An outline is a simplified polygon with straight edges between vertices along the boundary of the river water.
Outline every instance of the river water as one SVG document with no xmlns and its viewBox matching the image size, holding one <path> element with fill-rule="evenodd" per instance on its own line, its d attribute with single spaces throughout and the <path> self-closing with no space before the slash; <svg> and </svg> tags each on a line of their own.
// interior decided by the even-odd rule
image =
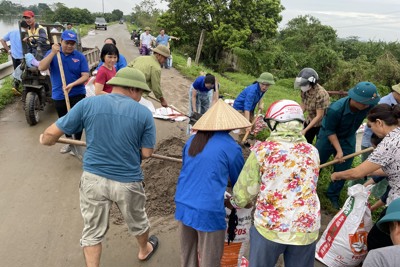
<svg viewBox="0 0 400 267">
<path fill-rule="evenodd" d="M 22 19 L 21 17 L 2 16 L 0 18 L 0 38 L 3 38 L 9 31 L 18 29 L 18 21 Z"/>
</svg>

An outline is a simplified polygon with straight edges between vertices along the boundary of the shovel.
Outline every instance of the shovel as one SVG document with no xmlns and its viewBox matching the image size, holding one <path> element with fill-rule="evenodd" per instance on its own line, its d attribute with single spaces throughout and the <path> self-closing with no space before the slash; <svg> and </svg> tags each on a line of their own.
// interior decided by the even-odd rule
<svg viewBox="0 0 400 267">
<path fill-rule="evenodd" d="M 83 159 L 83 156 L 85 152 L 86 142 L 78 140 L 76 140 L 65 138 L 59 138 L 56 143 L 70 144 L 71 146 L 71 151 L 73 151 L 77 157 L 81 160 Z M 178 158 L 170 157 L 157 154 L 153 153 L 151 157 L 163 160 L 166 160 L 175 162 L 182 163 L 182 159 Z"/>
<path fill-rule="evenodd" d="M 182 115 L 190 118 L 190 116 L 189 116 L 183 112 L 179 110 L 179 109 L 172 105 L 168 105 L 168 107 L 178 112 Z M 159 100 L 152 96 L 148 95 L 147 97 L 159 103 L 161 103 L 160 100 Z"/>
<path fill-rule="evenodd" d="M 61 56 L 60 52 L 57 52 L 57 59 L 61 77 L 64 94 L 67 110 L 69 112 L 71 108 L 70 105 L 69 96 L 67 90 L 65 89 L 66 85 L 66 81 L 63 67 L 62 62 Z M 58 43 L 57 36 L 53 35 L 53 41 L 54 43 Z"/>
<path fill-rule="evenodd" d="M 338 159 L 333 160 L 320 165 L 319 167 L 320 169 L 340 162 L 343 160 L 349 159 L 361 154 L 373 151 L 375 149 L 372 147 L 370 147 L 359 151 L 345 156 L 341 159 L 340 160 Z"/>
</svg>

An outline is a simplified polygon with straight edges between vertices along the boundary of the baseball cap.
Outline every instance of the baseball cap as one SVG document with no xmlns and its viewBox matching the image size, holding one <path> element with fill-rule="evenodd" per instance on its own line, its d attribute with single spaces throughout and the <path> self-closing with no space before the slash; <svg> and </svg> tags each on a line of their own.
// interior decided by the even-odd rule
<svg viewBox="0 0 400 267">
<path fill-rule="evenodd" d="M 23 17 L 34 17 L 35 16 L 33 11 L 27 10 L 23 12 Z"/>
<path fill-rule="evenodd" d="M 67 30 L 63 32 L 61 36 L 61 39 L 67 41 L 72 41 L 77 42 L 77 36 L 75 32 L 70 30 Z"/>
</svg>

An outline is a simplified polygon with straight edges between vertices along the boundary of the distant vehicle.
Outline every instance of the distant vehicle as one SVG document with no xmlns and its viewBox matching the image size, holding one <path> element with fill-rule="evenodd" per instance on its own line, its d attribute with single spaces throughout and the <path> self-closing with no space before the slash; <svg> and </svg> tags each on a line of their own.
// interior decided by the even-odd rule
<svg viewBox="0 0 400 267">
<path fill-rule="evenodd" d="M 119 19 L 119 24 L 123 24 L 124 22 L 125 21 L 121 19 L 120 21 Z"/>
<path fill-rule="evenodd" d="M 105 19 L 106 18 L 101 17 L 97 17 L 95 20 L 95 29 L 104 28 L 102 29 L 107 30 L 107 23 Z"/>
</svg>

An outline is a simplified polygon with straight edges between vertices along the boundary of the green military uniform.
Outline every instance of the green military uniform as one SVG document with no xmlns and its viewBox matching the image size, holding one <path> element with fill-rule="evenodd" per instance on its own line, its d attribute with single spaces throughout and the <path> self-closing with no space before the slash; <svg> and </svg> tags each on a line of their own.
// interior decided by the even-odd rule
<svg viewBox="0 0 400 267">
<path fill-rule="evenodd" d="M 139 70 L 143 72 L 145 76 L 146 80 L 146 82 L 154 94 L 157 99 L 159 99 L 164 96 L 163 95 L 161 89 L 161 68 L 160 64 L 155 55 L 150 55 L 152 56 L 140 56 L 133 60 L 128 66 Z"/>
</svg>

